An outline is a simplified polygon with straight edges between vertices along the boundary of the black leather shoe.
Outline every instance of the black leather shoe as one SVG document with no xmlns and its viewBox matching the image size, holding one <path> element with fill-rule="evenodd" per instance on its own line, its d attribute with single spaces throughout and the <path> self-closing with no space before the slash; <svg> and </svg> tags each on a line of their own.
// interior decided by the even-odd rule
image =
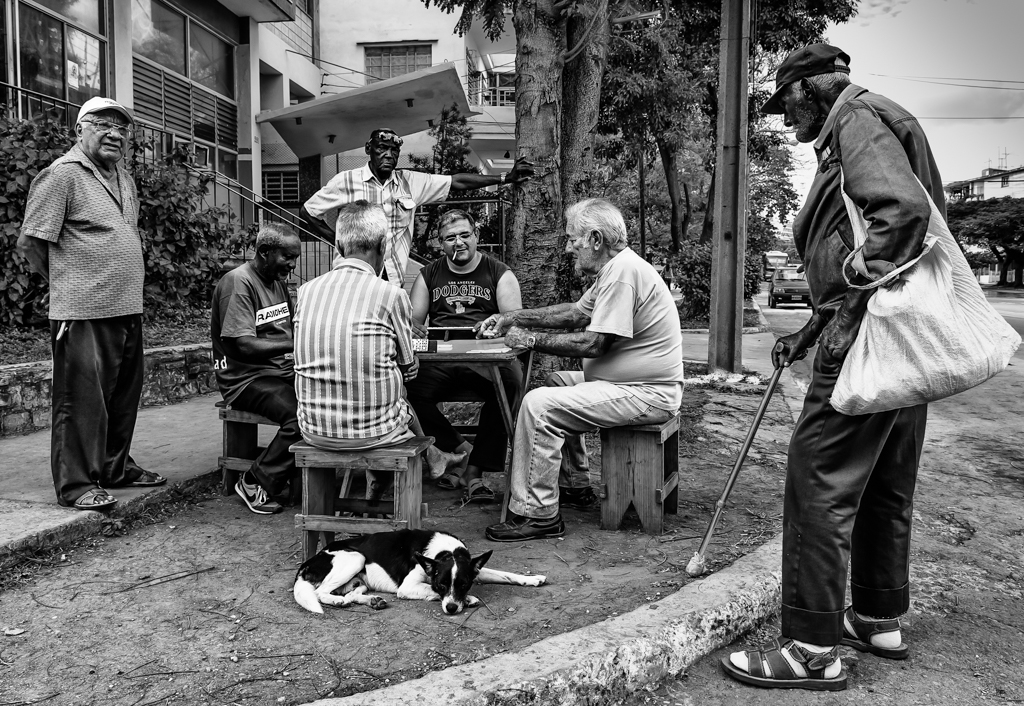
<svg viewBox="0 0 1024 706">
<path fill-rule="evenodd" d="M 559 487 L 559 503 L 560 507 L 581 510 L 588 510 L 598 506 L 600 502 L 592 487 L 588 486 L 583 488 L 571 488 Z"/>
<path fill-rule="evenodd" d="M 498 542 L 517 542 L 537 539 L 554 538 L 563 536 L 565 532 L 565 526 L 559 514 L 550 519 L 535 519 L 509 513 L 507 521 L 487 527 L 484 534 L 488 540 Z"/>
</svg>

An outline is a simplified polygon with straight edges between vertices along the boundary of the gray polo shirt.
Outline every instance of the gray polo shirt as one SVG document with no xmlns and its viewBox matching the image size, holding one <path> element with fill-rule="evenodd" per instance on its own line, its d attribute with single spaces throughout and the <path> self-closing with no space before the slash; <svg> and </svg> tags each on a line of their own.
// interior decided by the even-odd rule
<svg viewBox="0 0 1024 706">
<path fill-rule="evenodd" d="M 119 163 L 116 167 L 119 184 L 119 198 L 115 198 L 112 187 L 78 145 L 35 176 L 29 191 L 22 233 L 49 242 L 50 320 L 96 319 L 143 313 L 142 296 L 145 271 L 141 239 L 137 226 L 139 204 L 133 179 Z"/>
</svg>

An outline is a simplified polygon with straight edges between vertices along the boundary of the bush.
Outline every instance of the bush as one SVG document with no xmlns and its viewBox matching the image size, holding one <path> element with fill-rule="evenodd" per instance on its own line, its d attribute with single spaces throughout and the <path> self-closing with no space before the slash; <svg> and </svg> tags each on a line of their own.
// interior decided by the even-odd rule
<svg viewBox="0 0 1024 706">
<path fill-rule="evenodd" d="M 0 177 L 5 185 L 0 196 L 0 250 L 6 254 L 0 273 L 0 326 L 24 326 L 33 317 L 33 313 L 45 314 L 48 287 L 42 279 L 31 272 L 27 262 L 19 256 L 14 256 L 30 185 L 35 176 L 74 144 L 72 136 L 62 123 L 51 120 L 29 121 L 16 121 L 0 116 Z"/>
<path fill-rule="evenodd" d="M 183 318 L 195 310 L 208 308 L 211 294 L 222 274 L 221 265 L 244 236 L 239 224 L 231 223 L 227 210 L 205 206 L 203 200 L 213 175 L 188 170 L 195 164 L 191 151 L 180 145 L 164 159 L 157 162 L 143 162 L 140 158 L 146 145 L 136 142 L 130 166 L 139 194 L 140 208 L 138 226 L 143 239 L 146 273 L 144 292 L 144 307 L 149 319 Z"/>
<path fill-rule="evenodd" d="M 712 248 L 710 244 L 702 245 L 691 241 L 684 243 L 679 253 L 670 256 L 675 279 L 682 293 L 682 302 L 683 318 L 697 320 L 706 320 L 710 319 L 711 289 Z M 743 300 L 751 299 L 759 290 L 761 281 L 760 274 L 760 253 L 747 252 L 744 265 Z"/>
<path fill-rule="evenodd" d="M 212 176 L 189 172 L 193 158 L 187 148 L 180 146 L 163 160 L 145 163 L 140 159 L 148 143 L 134 139 L 127 167 L 134 175 L 140 203 L 139 228 L 142 240 L 146 271 L 143 306 L 148 320 L 180 319 L 198 308 L 206 309 L 213 286 L 219 278 L 221 264 L 240 237 L 225 210 L 206 207 L 203 199 Z M 48 289 L 44 280 L 30 272 L 27 262 L 14 254 L 30 186 L 35 176 L 74 145 L 74 137 L 62 122 L 46 118 L 18 122 L 0 116 L 0 176 L 6 184 L 0 196 L 0 247 L 7 255 L 0 270 L 0 327 L 24 327 L 46 317 Z"/>
</svg>

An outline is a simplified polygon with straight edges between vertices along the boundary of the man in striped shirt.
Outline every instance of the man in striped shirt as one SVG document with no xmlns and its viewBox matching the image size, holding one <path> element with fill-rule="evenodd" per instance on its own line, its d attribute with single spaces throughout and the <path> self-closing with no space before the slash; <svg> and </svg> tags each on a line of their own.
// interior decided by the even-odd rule
<svg viewBox="0 0 1024 706">
<path fill-rule="evenodd" d="M 415 377 L 419 365 L 412 348 L 411 303 L 404 290 L 379 278 L 385 259 L 388 224 L 383 208 L 360 199 L 339 209 L 337 229 L 337 249 L 343 257 L 329 272 L 299 287 L 294 320 L 296 389 L 300 432 L 308 444 L 331 450 L 362 449 L 393 444 L 412 437 L 412 411 L 404 396 L 403 382 Z M 385 489 L 367 472 L 367 498 L 378 497 Z"/>
<path fill-rule="evenodd" d="M 337 229 L 332 229 L 333 215 L 342 205 L 361 199 L 381 206 L 386 217 L 387 230 L 383 278 L 402 287 L 412 242 L 415 210 L 421 204 L 446 200 L 450 190 L 470 190 L 505 184 L 515 184 L 528 180 L 534 173 L 532 162 L 518 158 L 509 172 L 493 175 L 461 173 L 453 175 L 437 175 L 396 168 L 404 140 L 389 128 L 381 128 L 373 130 L 364 148 L 369 158 L 368 164 L 361 168 L 340 172 L 302 206 L 300 213 L 313 230 L 325 238 L 332 239 Z"/>
</svg>

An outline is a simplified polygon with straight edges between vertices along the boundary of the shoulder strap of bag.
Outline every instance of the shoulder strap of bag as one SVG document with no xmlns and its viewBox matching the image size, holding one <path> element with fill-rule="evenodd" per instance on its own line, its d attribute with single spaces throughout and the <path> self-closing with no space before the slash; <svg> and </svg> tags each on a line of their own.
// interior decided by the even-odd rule
<svg viewBox="0 0 1024 706">
<path fill-rule="evenodd" d="M 884 276 L 865 285 L 854 284 L 850 279 L 849 270 L 868 278 L 870 277 L 863 251 L 866 242 L 868 225 L 862 211 L 845 192 L 845 174 L 840 161 L 840 190 L 851 224 L 854 237 L 854 247 L 843 263 L 843 277 L 850 288 L 864 290 L 887 286 L 894 282 L 903 272 L 912 267 L 931 250 L 937 238 L 930 234 L 926 237 L 920 254 L 906 263 L 896 268 Z M 861 104 L 868 108 L 877 119 L 888 128 L 889 127 L 869 102 L 857 100 L 848 102 L 847 106 L 854 102 Z"/>
</svg>

